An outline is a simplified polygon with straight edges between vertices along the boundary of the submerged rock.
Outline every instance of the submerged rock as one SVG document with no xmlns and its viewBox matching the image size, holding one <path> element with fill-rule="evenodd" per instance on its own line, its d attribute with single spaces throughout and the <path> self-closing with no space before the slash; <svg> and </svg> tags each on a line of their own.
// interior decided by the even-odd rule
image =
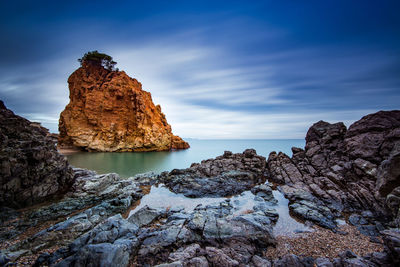
<svg viewBox="0 0 400 267">
<path fill-rule="evenodd" d="M 56 149 L 56 144 L 47 129 L 41 126 L 14 114 L 11 110 L 7 109 L 0 99 L 0 202 L 0 206 L 5 206 L 17 208 L 23 207 L 41 202 L 50 198 L 65 193 L 71 186 L 74 180 L 72 170 L 65 157 L 59 154 Z"/>
<path fill-rule="evenodd" d="M 189 149 L 189 144 L 173 134 L 169 124 L 159 105 L 155 106 L 150 93 L 142 90 L 142 85 L 137 80 L 130 77 L 124 72 L 107 69 L 100 65 L 89 62 L 83 62 L 81 67 L 71 74 L 68 80 L 70 92 L 70 101 L 60 116 L 59 127 L 59 147 L 66 147 L 72 146 L 91 151 L 161 151 L 175 149 Z"/>
</svg>

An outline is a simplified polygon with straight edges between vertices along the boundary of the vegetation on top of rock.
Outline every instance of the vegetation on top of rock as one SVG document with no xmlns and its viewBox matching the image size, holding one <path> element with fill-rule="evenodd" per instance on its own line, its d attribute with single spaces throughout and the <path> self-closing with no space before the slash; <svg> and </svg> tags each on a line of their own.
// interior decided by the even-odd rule
<svg viewBox="0 0 400 267">
<path fill-rule="evenodd" d="M 101 66 L 111 71 L 118 71 L 118 69 L 114 66 L 118 63 L 114 61 L 112 57 L 104 53 L 100 53 L 96 50 L 85 53 L 83 57 L 77 60 L 80 62 L 81 66 L 85 63 L 88 63 Z"/>
</svg>

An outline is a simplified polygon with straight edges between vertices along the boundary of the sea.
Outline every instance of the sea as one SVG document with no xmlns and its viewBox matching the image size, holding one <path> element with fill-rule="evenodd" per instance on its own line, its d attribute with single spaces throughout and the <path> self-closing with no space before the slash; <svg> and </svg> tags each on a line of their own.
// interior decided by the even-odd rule
<svg viewBox="0 0 400 267">
<path fill-rule="evenodd" d="M 282 151 L 290 156 L 292 155 L 291 148 L 296 147 L 304 148 L 305 143 L 305 139 L 289 139 L 247 140 L 242 139 L 234 140 L 212 140 L 184 139 L 190 143 L 190 148 L 185 150 L 158 152 L 109 152 L 105 153 L 101 152 L 79 152 L 71 153 L 66 155 L 70 164 L 75 167 L 90 169 L 95 171 L 100 174 L 109 173 L 116 173 L 123 177 L 130 177 L 140 173 L 169 171 L 176 169 L 188 168 L 193 163 L 199 163 L 204 160 L 222 155 L 226 151 L 230 151 L 234 153 L 240 153 L 248 148 L 252 148 L 256 150 L 258 155 L 261 155 L 267 158 L 271 151 Z"/>
</svg>

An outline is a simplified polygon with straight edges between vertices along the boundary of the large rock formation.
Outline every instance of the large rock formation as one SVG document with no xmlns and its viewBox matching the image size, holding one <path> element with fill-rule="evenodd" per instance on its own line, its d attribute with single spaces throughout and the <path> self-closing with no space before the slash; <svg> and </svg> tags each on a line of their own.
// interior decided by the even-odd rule
<svg viewBox="0 0 400 267">
<path fill-rule="evenodd" d="M 0 206 L 19 207 L 36 203 L 42 201 L 51 196 L 64 192 L 70 187 L 73 182 L 73 177 L 72 170 L 67 163 L 66 158 L 57 152 L 55 143 L 47 130 L 36 123 L 33 123 L 21 117 L 16 115 L 5 107 L 0 99 Z"/>
<path fill-rule="evenodd" d="M 91 151 L 159 151 L 189 148 L 189 144 L 179 137 L 172 134 L 171 127 L 168 123 L 159 105 L 154 106 L 150 93 L 142 90 L 142 85 L 135 79 L 129 77 L 125 72 L 109 70 L 100 65 L 87 62 L 83 62 L 81 67 L 71 74 L 68 80 L 70 92 L 70 102 L 60 116 L 59 127 L 59 146 L 64 147 L 72 146 Z"/>
<path fill-rule="evenodd" d="M 373 216 L 382 221 L 386 219 L 394 219 L 392 226 L 399 227 L 400 219 L 400 171 L 399 167 L 400 149 L 400 111 L 382 111 L 366 116 L 353 124 L 347 130 L 343 123 L 332 124 L 321 121 L 314 124 L 307 133 L 305 150 L 293 147 L 293 158 L 289 157 L 285 154 L 272 152 L 269 157 L 268 164 L 271 178 L 281 184 L 286 184 L 281 187 L 292 203 L 290 207 L 293 213 L 321 224 L 321 218 L 325 217 L 324 221 L 328 220 L 334 226 L 332 218 L 339 215 L 343 212 L 355 213 L 348 218 L 352 224 L 357 225 L 366 233 L 373 234 L 382 227 L 373 223 Z M 322 206 L 326 213 L 321 212 Z"/>
</svg>

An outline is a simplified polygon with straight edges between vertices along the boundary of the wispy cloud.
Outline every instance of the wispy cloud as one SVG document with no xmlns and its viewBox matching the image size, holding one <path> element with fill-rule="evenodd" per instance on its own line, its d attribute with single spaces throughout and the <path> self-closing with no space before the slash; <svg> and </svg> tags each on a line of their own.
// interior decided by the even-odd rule
<svg viewBox="0 0 400 267">
<path fill-rule="evenodd" d="M 137 6 L 112 6 L 112 12 L 106 12 L 107 19 L 94 13 L 88 13 L 92 7 L 87 4 L 68 6 L 57 17 L 50 6 L 34 12 L 26 9 L 24 15 L 17 14 L 8 20 L 1 18 L 5 27 L 0 28 L 0 35 L 10 37 L 0 44 L 0 98 L 18 114 L 41 122 L 52 131 L 56 131 L 59 114 L 68 102 L 67 78 L 78 66 L 77 58 L 87 51 L 96 49 L 111 54 L 118 63 L 118 67 L 141 82 L 144 90 L 151 92 L 155 103 L 161 105 L 175 133 L 185 137 L 206 138 L 303 138 L 309 126 L 320 119 L 332 122 L 343 121 L 347 124 L 359 119 L 365 114 L 383 109 L 396 109 L 400 100 L 400 60 L 398 47 L 399 39 L 393 33 L 399 30 L 387 21 L 385 17 L 366 17 L 358 11 L 358 7 L 345 3 L 353 11 L 351 18 L 336 26 L 337 18 L 343 18 L 341 9 L 332 9 L 325 21 L 316 15 L 315 8 L 321 8 L 317 2 L 309 6 L 301 4 L 308 16 L 297 17 L 295 4 L 269 5 L 265 4 L 247 5 L 235 1 L 228 6 L 213 5 L 209 8 L 199 5 L 183 5 L 175 11 L 168 5 L 154 7 L 143 4 L 140 13 Z M 392 12 L 387 12 L 392 20 L 398 16 Z M 382 30 L 373 27 L 378 24 L 386 27 Z M 47 17 L 52 21 L 41 21 Z M 371 31 L 364 29 L 367 24 Z"/>
</svg>

